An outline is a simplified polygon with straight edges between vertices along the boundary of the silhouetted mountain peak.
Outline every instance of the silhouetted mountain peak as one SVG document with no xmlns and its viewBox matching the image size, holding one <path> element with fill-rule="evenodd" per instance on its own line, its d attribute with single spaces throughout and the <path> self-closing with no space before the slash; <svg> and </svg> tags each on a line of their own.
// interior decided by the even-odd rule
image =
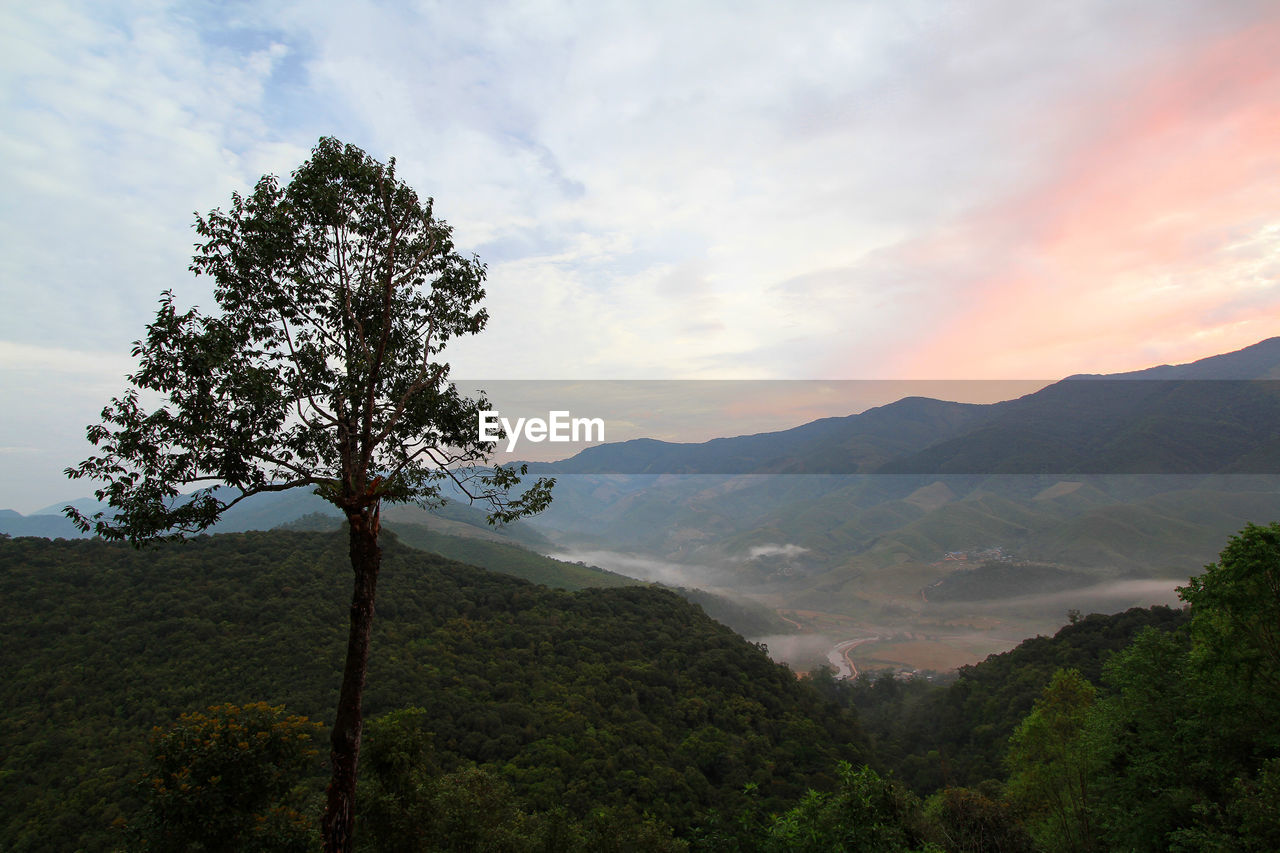
<svg viewBox="0 0 1280 853">
<path fill-rule="evenodd" d="M 595 446 L 568 460 L 544 466 L 557 473 L 672 474 L 884 473 L 909 474 L 1118 473 L 1267 473 L 1279 466 L 1280 438 L 1273 425 L 1280 422 L 1280 383 L 1262 380 L 1280 380 L 1280 336 L 1236 351 L 1181 365 L 1167 365 L 1120 374 L 1074 376 L 1017 399 L 993 404 L 969 404 L 912 396 L 853 415 L 816 420 L 787 430 L 686 444 L 639 440 Z M 1216 382 L 1187 384 L 1187 380 L 1221 380 Z M 1136 387 L 1132 379 L 1153 380 Z"/>
<path fill-rule="evenodd" d="M 1247 380 L 1280 379 L 1280 337 L 1272 337 L 1236 351 L 1204 358 L 1193 362 L 1177 365 L 1162 365 L 1135 371 L 1112 374 L 1080 374 L 1068 377 L 1068 380 L 1090 379 L 1201 380 Z"/>
</svg>

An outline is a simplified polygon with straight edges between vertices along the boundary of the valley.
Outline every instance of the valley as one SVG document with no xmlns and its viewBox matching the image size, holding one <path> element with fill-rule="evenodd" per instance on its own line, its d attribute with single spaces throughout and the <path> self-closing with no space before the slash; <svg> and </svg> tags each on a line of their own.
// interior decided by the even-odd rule
<svg viewBox="0 0 1280 853">
<path fill-rule="evenodd" d="M 1056 630 L 1070 611 L 1112 613 L 1132 607 L 1176 603 L 1175 588 L 1213 559 L 1215 543 L 1245 522 L 1280 515 L 1280 493 L 1273 478 L 1204 478 L 1115 476 L 1053 481 L 1023 476 L 987 478 L 977 487 L 947 477 L 906 492 L 905 484 L 864 477 L 814 477 L 818 482 L 799 484 L 796 478 L 751 478 L 752 514 L 704 516 L 697 513 L 706 493 L 724 490 L 725 482 L 693 475 L 669 478 L 631 495 L 625 506 L 634 551 L 609 550 L 581 529 L 566 533 L 554 509 L 534 525 L 557 544 L 540 549 L 561 560 L 584 563 L 644 581 L 694 587 L 772 609 L 801 636 L 781 643 L 779 636 L 751 637 L 768 644 L 775 658 L 803 671 L 824 663 L 831 644 L 871 634 L 883 638 L 854 651 L 858 667 L 945 671 L 1012 647 L 1026 637 Z M 700 526 L 694 531 L 665 513 L 650 527 L 636 520 L 655 513 L 654 507 L 691 506 Z M 557 486 L 571 493 L 598 493 L 599 478 L 575 474 Z M 796 502 L 798 490 L 823 494 Z M 598 512 L 606 519 L 613 508 L 606 504 Z M 561 547 L 578 536 L 582 546 Z"/>
</svg>

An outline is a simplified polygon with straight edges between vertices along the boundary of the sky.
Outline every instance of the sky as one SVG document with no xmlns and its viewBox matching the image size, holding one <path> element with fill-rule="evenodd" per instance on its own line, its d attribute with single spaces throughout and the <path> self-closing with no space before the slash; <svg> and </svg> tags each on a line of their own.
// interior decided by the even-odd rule
<svg viewBox="0 0 1280 853">
<path fill-rule="evenodd" d="M 60 474 L 90 452 L 83 431 L 110 397 L 124 390 L 131 349 L 167 288 L 184 304 L 214 305 L 207 283 L 189 274 L 195 213 L 222 207 L 268 172 L 286 177 L 327 134 L 388 159 L 454 228 L 455 243 L 488 263 L 488 330 L 446 352 L 456 375 L 481 379 L 1043 379 L 1178 363 L 1240 348 L 1277 334 L 1280 294 L 1280 3 L 1239 0 L 1150 0 L 790 2 L 134 2 L 0 4 L 0 506 L 28 512 L 86 491 Z"/>
</svg>

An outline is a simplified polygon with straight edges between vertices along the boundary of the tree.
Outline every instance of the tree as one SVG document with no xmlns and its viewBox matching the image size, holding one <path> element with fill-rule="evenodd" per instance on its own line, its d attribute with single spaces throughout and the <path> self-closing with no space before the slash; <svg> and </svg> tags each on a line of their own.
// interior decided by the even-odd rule
<svg viewBox="0 0 1280 853">
<path fill-rule="evenodd" d="M 915 796 L 894 780 L 882 778 L 868 766 L 855 770 L 848 762 L 840 762 L 837 768 L 839 783 L 837 790 L 827 793 L 809 790 L 794 807 L 774 819 L 761 846 L 767 850 L 804 851 L 862 851 L 873 853 L 919 849 L 923 841 L 924 830 L 920 806 Z"/>
<path fill-rule="evenodd" d="M 1090 783 L 1098 809 L 1099 828 L 1109 848 L 1136 851 L 1169 849 L 1171 833 L 1192 823 L 1200 812 L 1199 806 L 1214 799 L 1211 789 L 1221 774 L 1213 746 L 1216 737 L 1214 724 L 1205 719 L 1217 697 L 1205 695 L 1203 683 L 1190 672 L 1188 664 L 1189 637 L 1186 631 L 1167 632 L 1148 628 L 1107 662 L 1103 678 L 1111 693 L 1090 710 L 1091 723 L 1098 736 L 1099 755 Z"/>
<path fill-rule="evenodd" d="M 430 717 L 422 708 L 405 708 L 369 721 L 363 772 L 359 781 L 359 801 L 361 828 L 360 847 L 372 850 L 394 850 L 410 852 L 424 849 L 432 821 L 429 791 L 435 779 L 442 774 L 433 750 L 432 735 L 428 732 Z"/>
<path fill-rule="evenodd" d="M 926 813 L 939 843 L 945 850 L 957 853 L 1028 853 L 1032 850 L 1031 838 L 1006 804 L 975 789 L 948 787 L 932 795 L 926 803 Z"/>
<path fill-rule="evenodd" d="M 1008 798 L 1027 815 L 1028 828 L 1038 844 L 1046 850 L 1084 851 L 1095 848 L 1088 778 L 1096 761 L 1086 727 L 1089 712 L 1094 704 L 1096 690 L 1077 669 L 1057 671 L 1030 713 L 1025 717 L 1010 739 L 1007 763 L 1011 772 L 1007 789 Z"/>
<path fill-rule="evenodd" d="M 1280 521 L 1266 526 L 1249 524 L 1237 535 L 1231 537 L 1216 563 L 1207 565 L 1203 574 L 1190 579 L 1187 586 L 1178 588 L 1179 596 L 1192 607 L 1192 632 L 1198 657 L 1229 669 L 1233 678 L 1243 679 L 1247 686 L 1280 701 Z"/>
<path fill-rule="evenodd" d="M 1207 849 L 1276 850 L 1280 835 L 1280 809 L 1276 808 L 1280 761 L 1280 715 L 1278 711 L 1277 626 L 1280 622 L 1280 525 L 1248 525 L 1229 541 L 1218 560 L 1179 591 L 1191 607 L 1190 631 L 1145 631 L 1107 663 L 1103 677 L 1111 692 L 1090 711 L 1090 724 L 1098 749 L 1090 784 L 1100 833 L 1109 848 L 1130 850 Z"/>
<path fill-rule="evenodd" d="M 256 703 L 243 706 L 222 705 L 184 715 L 169 729 L 154 729 L 151 741 L 151 773 L 142 781 L 150 800 L 141 839 L 147 850 L 182 851 L 309 850 L 314 832 L 290 801 L 298 799 L 295 789 L 311 767 L 317 751 L 310 742 L 322 727 L 299 716 L 286 716 L 282 707 Z"/>
<path fill-rule="evenodd" d="M 1280 521 L 1265 525 L 1248 524 L 1227 542 L 1217 561 L 1178 590 L 1180 597 L 1191 605 L 1191 647 L 1185 666 L 1193 684 L 1194 714 L 1205 769 L 1195 825 L 1169 836 L 1182 844 L 1207 849 L 1214 845 L 1247 850 L 1273 850 L 1280 835 L 1280 811 L 1269 794 L 1280 788 L 1280 532 Z"/>
<path fill-rule="evenodd" d="M 191 271 L 212 277 L 219 314 L 177 310 L 173 292 L 164 292 L 154 321 L 132 351 L 140 363 L 127 392 L 109 403 L 86 434 L 100 452 L 66 473 L 105 483 L 95 494 L 114 512 L 87 517 L 69 506 L 65 511 L 84 530 L 137 544 L 206 530 L 230 507 L 252 495 L 308 486 L 346 514 L 354 579 L 346 663 L 331 739 L 331 778 L 323 827 L 328 851 L 350 851 L 362 724 L 362 701 L 380 560 L 380 509 L 383 501 L 440 505 L 450 484 L 469 499 L 489 502 L 491 523 L 510 521 L 546 507 L 554 481 L 541 480 L 512 497 L 524 469 L 482 467 L 492 445 L 479 441 L 478 412 L 490 406 L 485 398 L 467 399 L 448 381 L 449 366 L 437 359 L 450 339 L 480 332 L 488 319 L 481 302 L 485 267 L 455 251 L 449 227 L 395 173 L 395 160 L 382 165 L 354 146 L 324 137 L 284 188 L 274 176 L 263 176 L 250 196 L 233 195 L 231 209 L 197 217 L 198 242 Z M 142 392 L 166 401 L 152 412 L 143 410 Z"/>
</svg>

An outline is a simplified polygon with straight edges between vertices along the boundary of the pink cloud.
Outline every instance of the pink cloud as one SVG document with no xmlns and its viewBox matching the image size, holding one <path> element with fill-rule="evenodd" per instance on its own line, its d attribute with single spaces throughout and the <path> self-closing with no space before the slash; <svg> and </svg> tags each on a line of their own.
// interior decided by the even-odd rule
<svg viewBox="0 0 1280 853">
<path fill-rule="evenodd" d="M 1189 360 L 1246 346 L 1280 331 L 1280 115 L 1280 15 L 1227 37 L 1167 56 L 1115 84 L 1106 95 L 1063 104 L 1027 130 L 1057 140 L 1049 177 L 1037 186 L 895 250 L 894 257 L 933 279 L 933 302 L 946 308 L 930 330 L 908 340 L 884 368 L 888 374 L 906 377 L 1056 377 L 1075 372 L 1107 372 Z"/>
</svg>

